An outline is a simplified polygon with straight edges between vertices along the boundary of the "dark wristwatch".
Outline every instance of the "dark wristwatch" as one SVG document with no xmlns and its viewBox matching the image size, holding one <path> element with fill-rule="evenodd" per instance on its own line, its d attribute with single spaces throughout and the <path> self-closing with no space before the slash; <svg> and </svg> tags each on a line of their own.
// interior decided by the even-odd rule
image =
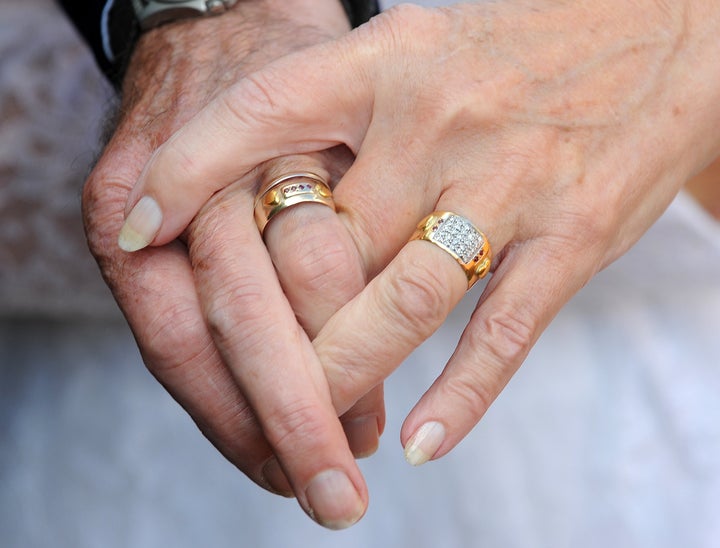
<svg viewBox="0 0 720 548">
<path fill-rule="evenodd" d="M 222 13 L 236 4 L 238 0 L 132 0 L 134 12 L 142 30 L 146 30 L 166 23 L 185 18 L 218 14 Z"/>
<path fill-rule="evenodd" d="M 238 0 L 106 0 L 101 25 L 102 51 L 105 57 L 98 59 L 101 68 L 113 85 L 119 89 L 136 42 L 142 32 L 164 24 L 183 19 L 220 14 L 237 4 Z"/>
</svg>

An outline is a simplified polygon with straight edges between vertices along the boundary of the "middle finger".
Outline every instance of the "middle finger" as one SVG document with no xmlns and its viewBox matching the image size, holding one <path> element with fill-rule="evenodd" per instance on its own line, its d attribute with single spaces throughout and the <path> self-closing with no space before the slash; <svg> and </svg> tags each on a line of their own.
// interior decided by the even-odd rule
<svg viewBox="0 0 720 548">
<path fill-rule="evenodd" d="M 333 209 L 310 201 L 289 206 L 273 217 L 264 230 L 264 238 L 286 296 L 306 332 L 312 340 L 331 316 L 364 288 L 366 282 L 363 264 L 352 237 Z M 341 419 L 351 450 L 356 457 L 368 456 L 376 450 L 385 422 L 382 383 L 362 397 Z M 331 184 L 340 178 L 352 161 L 352 154 L 344 147 L 338 147 L 318 154 L 287 157 L 272 162 L 262 179 L 275 181 L 293 174 L 311 173 L 320 175 Z M 279 192 L 315 182 L 299 176 L 277 187 Z M 261 185 L 260 194 L 273 184 Z"/>
<path fill-rule="evenodd" d="M 246 186 L 237 185 L 214 197 L 195 222 L 187 241 L 206 321 L 223 358 L 255 412 L 265 435 L 289 480 L 302 508 L 317 521 L 327 527 L 340 528 L 350 525 L 361 517 L 367 505 L 367 490 L 332 404 L 327 381 L 319 361 L 306 334 L 298 324 L 291 307 L 284 295 L 253 219 L 253 197 Z"/>
</svg>

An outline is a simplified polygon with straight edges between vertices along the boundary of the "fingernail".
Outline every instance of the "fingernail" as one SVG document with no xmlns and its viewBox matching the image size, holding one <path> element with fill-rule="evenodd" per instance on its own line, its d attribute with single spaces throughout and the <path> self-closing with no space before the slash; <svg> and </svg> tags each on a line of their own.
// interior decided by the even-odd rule
<svg viewBox="0 0 720 548">
<path fill-rule="evenodd" d="M 427 422 L 421 426 L 406 444 L 404 452 L 407 462 L 413 466 L 417 466 L 425 463 L 431 459 L 442 443 L 445 437 L 445 430 L 443 425 L 438 422 Z"/>
<path fill-rule="evenodd" d="M 307 501 L 310 508 L 309 512 L 312 518 L 322 526 L 336 530 L 347 528 L 357 522 L 362 516 L 365 510 L 364 505 L 355 487 L 346 474 L 338 470 L 326 470 L 316 475 L 311 481 L 306 490 Z"/>
<path fill-rule="evenodd" d="M 151 243 L 159 231 L 161 226 L 163 217 L 161 209 L 155 200 L 149 196 L 145 196 L 138 201 L 127 217 L 121 229 L 118 239 L 118 244 L 121 249 L 128 252 L 133 252 L 142 249 Z"/>
<path fill-rule="evenodd" d="M 274 493 L 285 497 L 292 498 L 294 494 L 285 474 L 278 461 L 275 457 L 271 457 L 264 465 L 262 471 L 263 478 Z"/>
<path fill-rule="evenodd" d="M 350 448 L 353 454 L 357 458 L 361 458 L 368 457 L 377 451 L 379 440 L 379 434 L 377 417 L 372 416 L 356 418 L 343 423 L 343 428 Z"/>
</svg>

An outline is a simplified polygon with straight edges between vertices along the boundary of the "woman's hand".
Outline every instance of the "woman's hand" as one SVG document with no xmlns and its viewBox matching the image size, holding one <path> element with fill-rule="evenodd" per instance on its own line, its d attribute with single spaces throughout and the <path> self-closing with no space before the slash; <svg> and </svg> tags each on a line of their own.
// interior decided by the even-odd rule
<svg viewBox="0 0 720 548">
<path fill-rule="evenodd" d="M 345 410 L 385 377 L 442 322 L 468 288 L 464 272 L 446 252 L 423 241 L 406 242 L 420 219 L 434 210 L 450 210 L 467 218 L 487 234 L 496 256 L 495 271 L 456 350 L 445 369 L 408 417 L 401 434 L 409 461 L 417 463 L 444 455 L 475 425 L 515 371 L 553 316 L 594 274 L 628 249 L 661 213 L 687 178 L 720 152 L 720 76 L 715 66 L 720 54 L 720 7 L 714 0 L 561 2 L 545 0 L 466 4 L 436 11 L 407 5 L 386 13 L 347 36 L 287 57 L 247 77 L 221 95 L 161 147 L 145 168 L 128 202 L 126 230 L 135 224 L 133 207 L 142 196 L 156 203 L 160 214 L 152 230 L 141 231 L 141 244 L 163 245 L 177 236 L 211 195 L 271 157 L 345 144 L 356 154 L 356 161 L 334 191 L 340 217 L 353 237 L 371 283 L 323 327 L 313 344 L 327 372 L 336 409 Z"/>
</svg>

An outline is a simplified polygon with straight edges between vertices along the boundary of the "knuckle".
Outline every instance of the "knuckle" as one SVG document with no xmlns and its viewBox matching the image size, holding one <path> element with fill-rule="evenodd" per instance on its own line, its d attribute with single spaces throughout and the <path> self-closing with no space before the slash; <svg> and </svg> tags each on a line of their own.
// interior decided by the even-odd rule
<svg viewBox="0 0 720 548">
<path fill-rule="evenodd" d="M 266 285 L 259 271 L 236 251 L 248 247 L 251 236 L 245 233 L 229 235 L 227 230 L 228 222 L 236 217 L 237 201 L 221 199 L 214 202 L 212 207 L 205 209 L 192 225 L 188 235 L 189 256 L 202 306 L 202 311 L 207 328 L 218 345 L 231 345 L 242 337 L 243 345 L 260 343 L 266 323 L 257 320 L 267 315 L 267 304 Z"/>
<path fill-rule="evenodd" d="M 291 402 L 285 402 L 280 406 L 269 412 L 264 421 L 264 428 L 269 443 L 281 454 L 286 455 L 297 452 L 298 443 L 312 443 L 308 440 L 321 440 L 324 436 L 324 423 L 319 419 L 322 415 L 321 410 L 314 401 L 306 399 L 298 399 Z"/>
<path fill-rule="evenodd" d="M 571 205 L 561 219 L 556 223 L 553 233 L 545 237 L 546 243 L 546 252 L 560 264 L 566 264 L 569 253 L 574 259 L 573 267 L 576 273 L 585 265 L 594 265 L 595 269 L 599 269 L 598 260 L 604 256 L 607 250 L 619 236 L 618 225 L 614 222 L 612 213 L 599 213 L 585 205 Z"/>
<path fill-rule="evenodd" d="M 411 40 L 417 45 L 422 45 L 423 41 L 413 37 L 424 36 L 427 35 L 419 30 L 427 30 L 437 33 L 437 18 L 440 12 L 409 3 L 402 3 L 391 7 L 383 12 L 380 17 L 373 18 L 370 22 L 370 27 L 389 43 L 395 46 L 404 46 Z"/>
<path fill-rule="evenodd" d="M 238 202 L 232 198 L 229 188 L 216 194 L 207 201 L 190 223 L 187 232 L 187 242 L 191 257 L 199 264 L 204 264 L 215 258 L 228 252 L 227 248 L 231 241 L 227 229 L 228 223 L 236 218 L 238 209 Z M 233 241 L 231 245 L 238 245 L 241 243 Z"/>
<path fill-rule="evenodd" d="M 102 258 L 113 252 L 116 248 L 117 235 L 123 220 L 123 213 L 128 194 L 128 185 L 125 181 L 117 180 L 96 171 L 89 178 L 83 187 L 82 196 L 82 216 L 88 245 L 92 254 L 98 259 Z"/>
<path fill-rule="evenodd" d="M 138 279 L 142 277 L 142 269 L 137 266 L 143 262 L 143 256 L 133 256 L 121 251 L 118 246 L 117 239 L 124 217 L 123 213 L 129 189 L 127 182 L 96 169 L 89 178 L 83 188 L 82 195 L 82 216 L 87 244 L 90 252 L 97 262 L 104 280 L 120 303 L 130 302 L 133 297 L 131 289 L 138 285 Z"/>
<path fill-rule="evenodd" d="M 261 71 L 247 74 L 240 83 L 218 97 L 220 108 L 218 121 L 222 124 L 229 124 L 256 128 L 264 123 L 284 116 L 280 107 L 288 102 L 283 100 L 297 87 L 295 82 L 289 81 L 276 71 L 267 68 Z M 286 83 L 290 88 L 285 88 Z"/>
<path fill-rule="evenodd" d="M 211 402 L 205 403 L 209 407 L 201 412 L 193 413 L 193 420 L 204 435 L 216 445 L 220 444 L 225 448 L 225 452 L 234 455 L 231 459 L 236 462 L 240 460 L 240 456 L 248 449 L 244 443 L 238 443 L 247 439 L 244 433 L 254 430 L 258 427 L 253 409 L 243 400 L 233 399 L 231 403 L 220 406 Z"/>
<path fill-rule="evenodd" d="M 476 356 L 476 363 L 462 368 L 461 374 L 448 375 L 444 378 L 443 389 L 449 399 L 460 401 L 462 407 L 478 420 L 482 417 L 492 404 L 513 373 L 518 368 L 529 352 L 535 337 L 535 326 L 527 320 L 520 310 L 512 309 L 512 311 L 503 310 L 489 316 L 483 320 L 479 328 L 466 330 L 463 341 L 470 356 Z M 480 362 L 479 358 L 490 358 Z"/>
<path fill-rule="evenodd" d="M 354 267 L 359 265 L 359 260 L 355 253 L 334 234 L 316 226 L 308 226 L 301 234 L 298 230 L 292 233 L 298 237 L 290 237 L 287 244 L 289 252 L 285 256 L 292 266 L 292 283 L 302 291 L 311 294 L 315 293 L 321 290 L 326 291 L 338 286 L 345 291 L 351 291 L 354 295 L 362 286 L 362 275 L 354 276 L 359 269 Z"/>
<path fill-rule="evenodd" d="M 447 139 L 447 128 L 468 134 L 467 128 L 473 126 L 468 122 L 480 116 L 484 121 L 494 109 L 486 106 L 488 91 L 475 81 L 468 81 L 467 68 L 472 59 L 471 54 L 456 43 L 454 37 L 458 30 L 452 22 L 455 18 L 448 9 L 433 9 L 407 3 L 394 6 L 371 20 L 368 29 L 373 34 L 372 41 L 380 50 L 379 55 L 385 58 L 394 58 L 396 67 L 405 67 L 416 83 L 412 104 L 413 116 L 424 121 L 423 141 L 428 142 L 428 135 L 434 139 Z M 432 64 L 428 64 L 429 59 L 442 64 L 448 69 L 443 71 L 443 85 L 438 84 L 437 71 L 427 70 Z M 438 58 L 440 50 L 452 50 L 453 54 Z M 483 100 L 478 102 L 478 93 L 482 88 Z M 442 128 L 442 133 L 435 135 L 435 128 Z M 398 147 L 398 151 L 402 151 L 404 147 Z"/>
<path fill-rule="evenodd" d="M 161 174 L 173 173 L 177 175 L 173 178 L 177 184 L 183 184 L 188 188 L 205 179 L 203 167 L 199 161 L 201 155 L 194 154 L 179 144 L 185 141 L 171 138 L 158 148 L 154 157 L 150 160 L 149 167 L 150 173 Z M 146 191 L 151 188 L 153 181 L 163 181 L 162 177 L 155 178 L 147 177 Z M 165 186 L 161 184 L 151 190 L 155 193 L 163 190 Z M 167 188 L 171 192 L 178 192 L 177 186 Z"/>
<path fill-rule="evenodd" d="M 445 319 L 450 310 L 449 294 L 446 290 L 449 284 L 442 274 L 443 269 L 434 268 L 434 261 L 423 262 L 419 261 L 408 261 L 396 275 L 391 275 L 383 300 L 388 303 L 388 308 L 391 313 L 397 315 L 395 324 L 403 326 L 404 330 L 423 339 L 431 334 Z"/>
<path fill-rule="evenodd" d="M 357 353 L 351 353 L 344 347 L 339 346 L 333 349 L 323 349 L 319 356 L 325 365 L 325 371 L 331 391 L 332 399 L 336 409 L 341 413 L 347 410 L 358 401 L 363 394 L 371 387 L 382 381 L 382 372 L 368 366 L 368 361 L 363 360 L 362 363 L 357 363 Z"/>
<path fill-rule="evenodd" d="M 190 339 L 187 334 L 202 333 L 202 320 L 198 315 L 194 303 L 184 300 L 174 300 L 159 310 L 151 317 L 136 326 L 136 336 L 146 365 L 153 374 L 160 376 L 166 375 L 173 370 L 185 369 L 207 359 L 214 354 L 214 346 L 209 338 L 201 341 L 194 337 Z"/>
<path fill-rule="evenodd" d="M 265 335 L 263 323 L 256 320 L 265 315 L 267 310 L 267 301 L 261 285 L 258 280 L 243 276 L 226 281 L 215 289 L 205 306 L 205 319 L 207 327 L 215 341 L 221 346 L 229 346 L 238 338 L 242 338 L 246 348 L 261 344 Z"/>
<path fill-rule="evenodd" d="M 350 261 L 349 253 L 336 243 L 327 245 L 324 249 L 315 246 L 306 254 L 298 259 L 297 263 L 298 283 L 304 292 L 313 293 L 323 289 L 327 289 L 328 285 L 335 285 L 335 282 L 342 281 L 345 271 L 345 267 Z"/>
<path fill-rule="evenodd" d="M 511 306 L 496 311 L 483 319 L 481 330 L 472 330 L 470 337 L 470 343 L 472 347 L 489 351 L 499 366 L 510 367 L 514 369 L 520 365 L 527 355 L 535 339 L 536 328 L 533 322 L 529 320 L 531 316 L 516 306 Z"/>
<path fill-rule="evenodd" d="M 583 239 L 593 247 L 604 247 L 617 236 L 618 228 L 618 224 L 615 223 L 612 215 L 605 215 L 592 214 L 590 215 L 583 215 L 584 223 L 579 225 L 582 230 Z"/>
<path fill-rule="evenodd" d="M 277 105 L 274 98 L 278 90 L 282 90 L 282 85 L 278 86 L 275 73 L 270 74 L 266 71 L 252 73 L 246 76 L 244 83 L 245 87 L 242 99 L 249 100 L 252 107 L 263 106 L 272 108 Z M 241 113 L 246 114 L 248 109 L 248 105 L 238 104 L 232 101 L 227 105 L 234 109 L 235 114 Z M 242 106 L 242 111 L 237 108 Z M 234 97 L 230 94 L 229 98 Z"/>
<path fill-rule="evenodd" d="M 463 376 L 452 376 L 447 379 L 444 384 L 444 400 L 452 403 L 457 409 L 463 409 L 468 414 L 474 417 L 478 420 L 485 414 L 499 393 L 499 387 L 493 385 L 489 385 L 486 379 L 479 373 L 473 374 L 474 370 L 468 369 Z"/>
<path fill-rule="evenodd" d="M 428 35 L 440 40 L 447 29 L 447 18 L 441 10 L 428 8 L 409 3 L 404 3 L 391 7 L 369 21 L 350 36 L 359 42 L 363 39 L 362 48 L 366 49 L 368 44 L 372 44 L 378 57 L 388 59 L 394 59 L 398 66 L 406 65 L 414 61 L 425 63 L 437 53 L 436 47 L 437 41 L 427 39 Z M 382 78 L 382 73 L 377 75 Z M 417 65 L 412 68 L 417 69 Z"/>
</svg>

